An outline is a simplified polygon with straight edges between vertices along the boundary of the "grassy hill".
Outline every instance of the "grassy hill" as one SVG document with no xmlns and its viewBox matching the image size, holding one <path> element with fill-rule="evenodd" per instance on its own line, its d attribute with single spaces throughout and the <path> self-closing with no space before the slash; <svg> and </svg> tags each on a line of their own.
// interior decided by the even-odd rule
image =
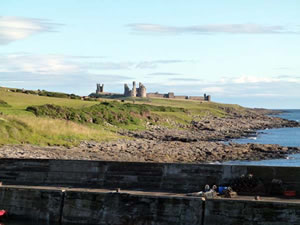
<svg viewBox="0 0 300 225">
<path fill-rule="evenodd" d="M 186 125 L 192 121 L 208 115 L 219 116 L 226 116 L 229 112 L 234 111 L 243 112 L 244 108 L 234 105 L 227 105 L 209 102 L 204 102 L 181 100 L 155 99 L 136 99 L 133 104 L 132 99 L 128 99 L 125 103 L 113 100 L 85 101 L 74 99 L 39 96 L 35 94 L 28 94 L 8 91 L 8 89 L 0 88 L 0 144 L 22 144 L 26 143 L 38 145 L 58 145 L 71 146 L 79 144 L 82 140 L 88 140 L 103 141 L 121 138 L 115 131 L 119 129 L 146 129 L 146 123 L 158 124 L 171 127 L 180 124 Z"/>
</svg>

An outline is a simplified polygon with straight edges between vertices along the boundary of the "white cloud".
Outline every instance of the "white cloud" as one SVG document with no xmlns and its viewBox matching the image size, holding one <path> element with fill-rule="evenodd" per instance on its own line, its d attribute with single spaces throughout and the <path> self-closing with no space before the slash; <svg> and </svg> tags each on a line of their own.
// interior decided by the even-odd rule
<svg viewBox="0 0 300 225">
<path fill-rule="evenodd" d="M 39 54 L 15 53 L 13 54 L 0 54 L 0 85 L 3 86 L 33 89 L 47 89 L 61 91 L 67 91 L 74 92 L 79 91 L 79 93 L 84 94 L 82 89 L 88 87 L 85 94 L 92 92 L 94 88 L 95 83 L 102 82 L 107 83 L 106 87 L 110 87 L 122 92 L 123 83 L 135 80 L 144 82 L 143 80 L 136 77 L 132 77 L 132 74 L 140 74 L 142 69 L 148 72 L 149 68 L 148 66 L 142 66 L 143 63 L 147 62 L 147 65 L 151 65 L 150 69 L 158 67 L 165 64 L 173 64 L 185 62 L 181 60 L 159 60 L 136 62 L 115 62 L 105 61 L 105 58 L 101 57 L 79 56 L 60 55 L 46 54 L 47 55 Z M 118 70 L 118 73 L 113 72 Z"/>
<path fill-rule="evenodd" d="M 288 27 L 276 25 L 274 26 L 270 26 L 255 24 L 247 23 L 249 24 L 214 24 L 191 26 L 170 26 L 157 24 L 137 23 L 126 25 L 136 32 L 140 32 L 158 34 L 182 34 L 186 33 L 199 34 L 215 34 L 219 33 L 234 34 L 288 34 L 286 33 L 293 34 L 300 34 L 298 30 L 292 30 Z"/>
<path fill-rule="evenodd" d="M 220 82 L 215 82 L 215 85 L 210 84 L 203 89 L 207 92 L 211 92 L 216 95 L 220 96 L 237 97 L 247 97 L 251 96 L 256 97 L 265 97 L 288 96 L 300 96 L 300 78 L 296 76 L 276 76 L 270 77 L 248 76 L 242 76 L 238 77 L 232 77 L 222 78 Z"/>
<path fill-rule="evenodd" d="M 213 86 L 209 86 L 211 87 L 206 87 L 201 90 L 206 93 L 210 93 L 219 94 L 217 93 L 221 94 L 225 93 L 225 91 L 223 87 Z"/>
<path fill-rule="evenodd" d="M 187 62 L 189 61 L 181 60 L 155 60 L 151 61 L 144 61 L 140 62 L 135 65 L 136 68 L 145 69 L 152 69 L 157 68 L 158 65 L 169 64 L 174 64 Z"/>
<path fill-rule="evenodd" d="M 37 55 L 15 54 L 9 54 L 11 55 L 0 56 L 0 72 L 20 72 L 37 73 L 41 75 L 46 74 L 53 74 L 51 75 L 77 72 L 81 71 L 80 65 L 74 62 L 70 62 L 67 57 L 54 55 Z"/>
<path fill-rule="evenodd" d="M 224 98 L 243 98 L 254 97 L 252 98 L 260 97 L 271 98 L 280 97 L 284 97 L 288 98 L 293 97 L 300 97 L 300 76 L 276 76 L 270 77 L 248 76 L 241 76 L 239 77 L 223 77 L 219 80 L 211 81 L 206 80 L 189 82 L 187 81 L 193 78 L 185 78 L 186 82 L 181 81 L 183 80 L 169 79 L 167 83 L 161 84 L 157 83 L 153 83 L 150 85 L 156 88 L 160 88 L 160 90 L 165 92 L 172 91 L 176 92 L 176 94 L 185 95 L 201 95 L 205 93 L 209 94 L 215 97 Z"/>
<path fill-rule="evenodd" d="M 20 72 L 37 73 L 42 75 L 53 74 L 78 73 L 88 71 L 92 71 L 96 73 L 100 71 L 107 70 L 130 70 L 153 69 L 165 64 L 173 64 L 186 62 L 182 60 L 159 60 L 136 62 L 117 62 L 103 61 L 103 58 L 99 57 L 85 57 L 61 55 L 37 55 L 22 53 L 14 54 L 0 55 L 0 72 Z"/>
<path fill-rule="evenodd" d="M 232 81 L 232 82 L 237 84 L 254 83 L 266 83 L 279 81 L 279 79 L 275 78 L 258 77 L 254 76 L 240 76 L 242 77 L 234 78 Z"/>
<path fill-rule="evenodd" d="M 251 86 L 254 86 L 255 84 L 266 83 L 287 82 L 291 82 L 300 83 L 300 77 L 298 76 L 284 75 L 269 77 L 256 76 L 242 75 L 244 76 L 234 77 L 223 77 L 219 80 L 219 84 L 231 84 L 229 83 L 236 84 L 251 84 Z"/>
<path fill-rule="evenodd" d="M 29 18 L 17 17 L 13 17 L 1 16 L 0 19 L 0 45 L 11 43 L 11 42 L 24 39 L 36 34 L 44 32 L 52 32 L 56 30 L 54 29 L 60 25 L 60 24 L 53 23 L 48 21 L 48 20 Z"/>
<path fill-rule="evenodd" d="M 202 95 L 206 93 L 216 97 L 258 97 L 295 96 L 300 97 L 300 76 L 286 75 L 279 75 L 271 77 L 254 76 L 246 75 L 235 77 L 223 77 L 219 80 L 209 81 L 200 79 L 193 76 L 188 76 L 169 73 L 152 73 L 152 78 L 145 79 L 136 77 L 143 72 L 149 75 L 148 66 L 139 66 L 145 62 L 105 62 L 105 58 L 97 57 L 82 57 L 78 56 L 54 55 L 35 55 L 23 53 L 18 53 L 14 54 L 0 54 L 0 78 L 1 86 L 15 86 L 28 88 L 45 89 L 49 88 L 64 91 L 66 87 L 72 92 L 80 91 L 84 86 L 86 89 L 86 94 L 93 91 L 95 83 L 104 82 L 107 87 L 116 88 L 112 91 L 122 92 L 122 83 L 134 80 L 141 81 L 146 85 L 149 92 L 159 91 L 166 92 L 173 91 L 179 95 Z M 148 61 L 147 65 L 158 67 L 165 64 L 171 64 L 170 67 L 177 63 L 188 62 L 183 60 L 155 60 Z M 116 70 L 120 72 L 115 73 Z"/>
<path fill-rule="evenodd" d="M 167 72 L 156 72 L 154 73 L 146 74 L 149 76 L 178 76 L 183 75 L 179 73 Z"/>
</svg>

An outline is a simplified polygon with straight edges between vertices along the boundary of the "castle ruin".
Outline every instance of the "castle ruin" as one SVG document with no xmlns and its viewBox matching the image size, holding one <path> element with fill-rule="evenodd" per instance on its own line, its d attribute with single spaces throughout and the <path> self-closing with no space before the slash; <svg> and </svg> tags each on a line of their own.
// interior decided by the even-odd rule
<svg viewBox="0 0 300 225">
<path fill-rule="evenodd" d="M 124 96 L 127 97 L 138 97 L 145 98 L 147 97 L 146 88 L 140 81 L 138 89 L 136 86 L 136 82 L 134 81 L 133 81 L 133 85 L 131 91 L 126 83 L 125 85 L 124 83 Z"/>
<path fill-rule="evenodd" d="M 107 92 L 104 92 L 104 84 L 100 85 L 101 84 L 97 84 L 97 86 L 96 93 L 91 94 L 90 96 L 97 96 L 95 97 L 104 96 L 132 97 L 149 98 L 165 98 L 172 99 L 187 100 L 206 101 L 210 102 L 211 100 L 211 96 L 209 95 L 204 94 L 204 96 L 195 96 L 177 95 L 176 96 L 174 92 L 162 93 L 154 92 L 156 93 L 147 93 L 146 88 L 140 81 L 139 86 L 140 87 L 136 87 L 136 82 L 134 81 L 133 80 L 132 89 L 129 88 L 128 84 L 124 84 L 124 92 L 123 94 Z"/>
<path fill-rule="evenodd" d="M 100 85 L 101 84 L 97 84 L 96 94 L 100 94 L 104 93 L 104 84 Z"/>
<path fill-rule="evenodd" d="M 188 100 L 206 101 L 211 101 L 211 96 L 209 95 L 204 94 L 204 96 L 193 96 L 179 95 L 175 95 L 174 92 L 169 92 L 165 94 L 163 93 L 156 92 L 154 93 L 149 93 L 147 94 L 147 98 L 166 98 L 171 99 Z"/>
</svg>

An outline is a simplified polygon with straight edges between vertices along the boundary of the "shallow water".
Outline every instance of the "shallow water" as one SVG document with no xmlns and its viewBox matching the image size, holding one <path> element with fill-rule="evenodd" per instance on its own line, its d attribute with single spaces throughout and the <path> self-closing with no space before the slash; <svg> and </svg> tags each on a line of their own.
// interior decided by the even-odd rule
<svg viewBox="0 0 300 225">
<path fill-rule="evenodd" d="M 244 144 L 249 143 L 272 144 L 278 144 L 284 146 L 296 147 L 300 147 L 300 128 L 278 128 L 280 129 L 259 130 L 257 136 L 248 138 L 231 140 L 234 142 Z M 287 159 L 268 160 L 256 161 L 232 161 L 223 163 L 223 164 L 246 165 L 259 165 L 282 166 L 300 166 L 300 154 L 292 154 L 294 155 L 289 155 Z M 291 120 L 300 121 L 300 110 L 285 110 L 285 112 L 277 116 L 282 118 Z"/>
<path fill-rule="evenodd" d="M 247 143 L 251 143 L 270 144 L 278 144 L 284 146 L 296 147 L 300 147 L 300 128 L 278 128 L 280 129 L 259 130 L 257 136 L 255 137 L 246 138 L 242 139 L 236 139 L 232 141 L 234 142 L 243 144 Z"/>
</svg>

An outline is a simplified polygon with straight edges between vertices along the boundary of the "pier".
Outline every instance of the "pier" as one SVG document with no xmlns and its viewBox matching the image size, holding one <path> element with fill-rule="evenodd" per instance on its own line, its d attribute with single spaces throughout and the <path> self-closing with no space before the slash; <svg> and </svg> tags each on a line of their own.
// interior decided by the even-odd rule
<svg viewBox="0 0 300 225">
<path fill-rule="evenodd" d="M 8 210 L 11 218 L 16 219 L 39 221 L 54 224 L 108 224 L 125 225 L 129 224 L 138 225 L 147 224 L 164 225 L 171 224 L 180 225 L 245 224 L 300 224 L 300 199 L 296 198 L 285 198 L 281 196 L 262 196 L 260 200 L 255 200 L 253 196 L 246 196 L 242 195 L 231 199 L 219 198 L 207 199 L 185 195 L 189 193 L 202 190 L 205 184 L 220 184 L 229 179 L 245 174 L 251 173 L 262 178 L 267 189 L 271 187 L 271 180 L 280 178 L 299 194 L 300 190 L 299 182 L 300 167 L 233 166 L 229 165 L 194 164 L 139 163 L 121 162 L 56 160 L 24 159 L 0 159 L 0 181 L 4 182 L 0 189 L 0 208 Z"/>
</svg>

